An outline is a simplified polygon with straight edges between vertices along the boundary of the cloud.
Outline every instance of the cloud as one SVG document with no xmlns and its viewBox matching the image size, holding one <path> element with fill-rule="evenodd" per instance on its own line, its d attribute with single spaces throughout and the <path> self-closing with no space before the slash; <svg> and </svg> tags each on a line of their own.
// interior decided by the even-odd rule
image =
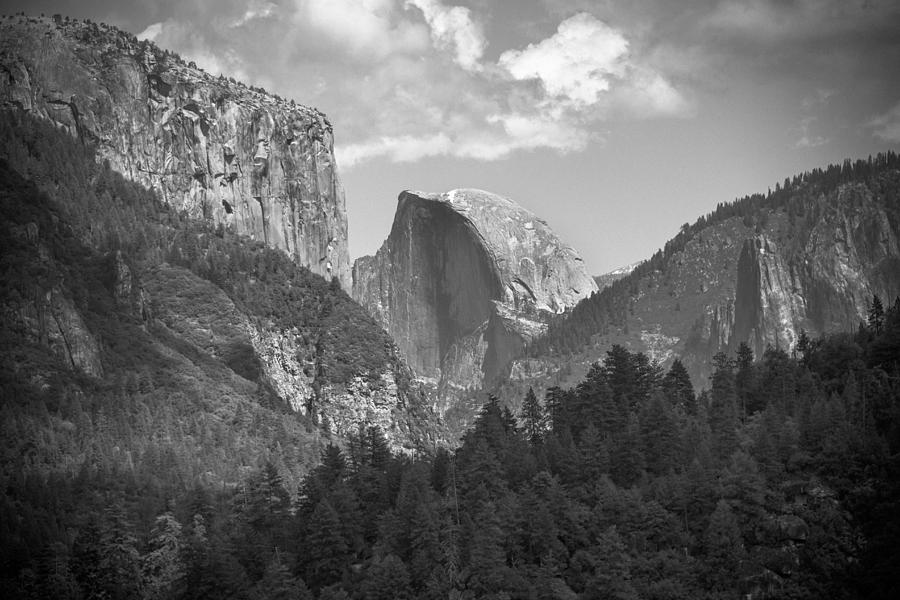
<svg viewBox="0 0 900 600">
<path fill-rule="evenodd" d="M 895 143 L 900 143 L 900 102 L 897 102 L 894 106 L 887 111 L 870 119 L 867 124 L 867 127 L 873 130 L 873 135 L 878 138 L 886 142 Z"/>
<path fill-rule="evenodd" d="M 146 40 L 155 42 L 162 32 L 163 24 L 161 21 L 148 26 L 142 31 L 135 36 L 140 40 Z"/>
<path fill-rule="evenodd" d="M 827 144 L 830 140 L 822 136 L 812 132 L 812 127 L 818 120 L 819 114 L 824 107 L 835 94 L 835 90 L 825 89 L 817 89 L 811 94 L 803 98 L 800 103 L 802 114 L 799 125 L 800 136 L 798 140 L 795 144 L 795 148 L 815 148 Z"/>
<path fill-rule="evenodd" d="M 577 106 L 582 107 L 597 103 L 601 94 L 609 90 L 612 79 L 622 77 L 627 67 L 626 62 L 628 43 L 622 34 L 587 13 L 580 13 L 560 23 L 556 34 L 536 44 L 531 44 L 523 50 L 508 50 L 499 57 L 499 65 L 507 70 L 517 80 L 535 79 L 540 81 L 547 93 L 554 98 L 565 99 Z"/>
<path fill-rule="evenodd" d="M 188 24 L 171 19 L 152 24 L 136 36 L 140 39 L 145 39 L 153 42 L 161 47 L 175 50 L 186 60 L 194 62 L 197 66 L 214 75 L 222 74 L 242 80 L 247 80 L 247 74 L 244 62 L 238 54 L 231 48 L 225 48 L 221 50 L 214 49 L 203 34 Z"/>
<path fill-rule="evenodd" d="M 421 53 L 428 47 L 428 30 L 423 24 L 411 22 L 397 17 L 397 2 L 393 0 L 295 0 L 292 23 L 302 32 L 312 33 L 315 38 L 327 40 L 335 52 L 335 57 L 347 54 L 370 63 L 384 59 L 395 53 Z"/>
<path fill-rule="evenodd" d="M 206 0 L 181 0 L 168 18 L 151 24 L 140 35 L 173 50 L 212 73 L 233 76 L 325 111 L 335 126 L 336 153 L 343 169 L 376 158 L 402 163 L 439 156 L 498 161 L 517 152 L 547 149 L 560 153 L 577 152 L 603 139 L 599 133 L 613 117 L 640 118 L 687 115 L 689 106 L 680 89 L 631 45 L 627 31 L 615 28 L 584 12 L 561 21 L 544 39 L 517 44 L 494 60 L 486 58 L 485 12 L 429 0 L 219 0 L 213 12 Z"/>
<path fill-rule="evenodd" d="M 348 168 L 374 158 L 386 158 L 394 162 L 413 162 L 426 158 L 441 156 L 491 161 L 505 158 L 518 151 L 548 148 L 563 153 L 582 150 L 595 135 L 567 121 L 526 114 L 510 113 L 499 115 L 489 115 L 479 127 L 467 127 L 452 131 L 421 135 L 383 136 L 362 142 L 335 147 L 336 157 L 341 167 Z"/>
<path fill-rule="evenodd" d="M 481 27 L 473 21 L 471 11 L 467 8 L 458 6 L 446 7 L 437 0 L 407 0 L 405 6 L 414 6 L 423 12 L 424 17 L 430 28 L 432 39 L 438 48 L 453 51 L 455 61 L 459 66 L 468 71 L 480 71 L 482 67 L 480 62 L 487 44 Z"/>
<path fill-rule="evenodd" d="M 243 15 L 231 23 L 230 28 L 240 27 L 256 19 L 263 19 L 272 16 L 277 11 L 277 6 L 271 2 L 265 1 L 253 0 L 248 5 Z"/>
<path fill-rule="evenodd" d="M 690 114 L 690 104 L 668 80 L 650 66 L 641 63 L 631 52 L 630 45 L 623 32 L 613 28 L 588 13 L 579 13 L 561 22 L 554 35 L 520 50 L 508 50 L 499 57 L 499 64 L 516 80 L 538 80 L 548 97 L 545 102 L 558 110 L 584 111 L 593 108 L 617 109 L 636 117 L 675 116 Z"/>
</svg>

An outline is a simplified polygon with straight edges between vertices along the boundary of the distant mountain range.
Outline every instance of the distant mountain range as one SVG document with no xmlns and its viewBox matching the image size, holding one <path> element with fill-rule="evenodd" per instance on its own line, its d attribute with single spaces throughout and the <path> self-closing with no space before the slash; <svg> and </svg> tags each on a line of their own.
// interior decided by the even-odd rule
<svg viewBox="0 0 900 600">
<path fill-rule="evenodd" d="M 611 285 L 616 281 L 630 274 L 642 261 L 639 261 L 634 263 L 615 269 L 604 274 L 595 276 L 594 279 L 599 290 L 601 290 Z"/>
</svg>

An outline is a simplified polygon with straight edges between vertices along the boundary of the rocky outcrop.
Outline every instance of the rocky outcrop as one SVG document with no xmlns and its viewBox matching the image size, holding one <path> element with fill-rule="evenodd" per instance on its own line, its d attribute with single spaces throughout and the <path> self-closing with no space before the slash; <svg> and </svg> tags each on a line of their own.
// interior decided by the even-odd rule
<svg viewBox="0 0 900 600">
<path fill-rule="evenodd" d="M 521 355 L 525 343 L 544 331 L 548 316 L 561 313 L 598 289 L 575 250 L 564 245 L 543 221 L 510 200 L 481 190 L 463 189 L 439 195 L 405 191 L 400 196 L 391 233 L 376 255 L 359 259 L 353 269 L 353 297 L 387 328 L 415 373 L 434 382 L 444 399 L 458 390 L 475 390 L 503 374 L 511 360 Z"/>
<path fill-rule="evenodd" d="M 78 21 L 9 17 L 0 22 L 0 107 L 20 109 L 50 120 L 87 143 L 97 144 L 99 155 L 121 174 L 156 190 L 165 201 L 190 216 L 222 224 L 290 254 L 297 262 L 326 277 L 336 276 L 348 290 L 350 278 L 345 201 L 334 163 L 332 127 L 322 113 L 205 72 L 171 54 L 112 27 Z"/>
<path fill-rule="evenodd" d="M 889 299 L 900 289 L 900 245 L 896 228 L 892 226 L 884 205 L 874 200 L 872 192 L 865 185 L 848 185 L 841 188 L 811 229 L 801 237 L 786 237 L 781 245 L 762 233 L 745 240 L 737 267 L 733 334 L 728 341 L 730 347 L 746 340 L 758 354 L 768 346 L 792 349 L 796 343 L 801 329 L 816 334 L 832 331 L 851 330 L 865 317 L 873 293 Z"/>
<path fill-rule="evenodd" d="M 316 341 L 295 328 L 280 328 L 270 320 L 250 317 L 241 311 L 220 288 L 185 269 L 163 264 L 145 272 L 142 277 L 146 291 L 152 300 L 156 322 L 210 358 L 224 363 L 236 374 L 250 381 L 268 386 L 295 411 L 305 415 L 314 410 L 316 419 L 327 421 L 330 432 L 342 437 L 356 432 L 361 424 L 379 426 L 396 452 L 408 449 L 422 442 L 420 432 L 411 430 L 420 425 L 413 416 L 414 408 L 407 401 L 415 392 L 402 382 L 404 368 L 398 357 L 383 366 L 383 371 L 376 377 L 356 376 L 341 384 L 320 381 L 315 367 Z"/>
<path fill-rule="evenodd" d="M 550 354 L 515 360 L 499 394 L 506 403 L 515 406 L 531 386 L 539 393 L 551 386 L 570 387 L 582 380 L 593 362 L 602 358 L 612 344 L 620 344 L 632 351 L 642 351 L 666 367 L 675 356 L 681 357 L 697 387 L 707 387 L 713 356 L 718 352 L 733 353 L 743 341 L 760 357 L 770 347 L 792 351 L 803 329 L 812 338 L 828 333 L 855 331 L 860 321 L 866 321 L 869 302 L 875 293 L 889 303 L 900 293 L 900 220 L 896 209 L 900 188 L 900 171 L 889 167 L 867 179 L 840 184 L 824 192 L 811 186 L 797 188 L 783 206 L 771 205 L 699 227 L 677 245 L 666 244 L 666 258 L 653 269 L 641 268 L 611 300 L 614 290 L 606 289 L 596 298 L 604 307 L 622 307 L 617 320 L 593 336 L 592 343 L 573 355 L 561 357 Z"/>
</svg>

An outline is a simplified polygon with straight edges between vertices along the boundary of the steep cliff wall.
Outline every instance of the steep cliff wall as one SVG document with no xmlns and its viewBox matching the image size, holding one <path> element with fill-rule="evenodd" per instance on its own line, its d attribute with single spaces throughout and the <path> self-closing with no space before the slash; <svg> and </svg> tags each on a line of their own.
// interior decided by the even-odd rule
<svg viewBox="0 0 900 600">
<path fill-rule="evenodd" d="M 141 388 L 173 391 L 174 404 L 193 404 L 201 414 L 232 428 L 228 407 L 237 403 L 265 413 L 274 428 L 279 419 L 307 424 L 302 444 L 327 432 L 344 437 L 364 425 L 379 425 L 394 449 L 433 447 L 432 431 L 440 425 L 425 408 L 425 399 L 387 333 L 333 281 L 329 282 L 298 265 L 282 252 L 201 221 L 185 218 L 140 185 L 99 164 L 94 149 L 44 120 L 13 111 L 0 111 L 0 339 L 0 369 L 37 383 L 61 380 L 92 394 L 97 389 Z"/>
<path fill-rule="evenodd" d="M 167 203 L 195 218 L 210 219 L 286 252 L 298 262 L 322 276 L 336 276 L 348 290 L 350 278 L 345 201 L 334 163 L 332 127 L 322 113 L 206 73 L 148 42 L 138 42 L 134 36 L 107 26 L 77 21 L 8 17 L 0 22 L 0 107 L 20 109 L 54 122 L 82 140 L 97 145 L 99 157 L 128 178 L 156 189 Z"/>
<path fill-rule="evenodd" d="M 454 390 L 474 390 L 502 375 L 511 360 L 522 353 L 523 345 L 544 330 L 547 316 L 561 312 L 598 289 L 575 251 L 562 243 L 543 221 L 508 199 L 479 190 L 456 190 L 440 195 L 406 191 L 401 194 L 390 235 L 376 255 L 359 259 L 353 267 L 353 296 L 390 332 L 417 375 L 433 380 L 444 398 Z"/>
<path fill-rule="evenodd" d="M 708 386 L 710 358 L 717 352 L 733 352 L 741 342 L 747 342 L 758 357 L 770 346 L 791 350 L 803 329 L 813 337 L 829 332 L 852 331 L 865 316 L 873 294 L 892 300 L 900 291 L 900 169 L 882 167 L 879 172 L 870 167 L 867 176 L 825 189 L 808 183 L 782 195 L 783 202 L 697 226 L 672 251 L 672 244 L 652 262 L 653 268 L 640 267 L 614 289 L 607 289 L 596 297 L 596 313 L 609 319 L 602 331 L 595 332 L 588 343 L 573 354 L 556 355 L 552 352 L 515 361 L 501 395 L 514 406 L 530 385 L 539 390 L 552 385 L 569 386 L 581 380 L 592 362 L 604 357 L 611 344 L 621 344 L 633 351 L 643 351 L 666 367 L 676 355 L 682 357 L 697 387 Z"/>
</svg>

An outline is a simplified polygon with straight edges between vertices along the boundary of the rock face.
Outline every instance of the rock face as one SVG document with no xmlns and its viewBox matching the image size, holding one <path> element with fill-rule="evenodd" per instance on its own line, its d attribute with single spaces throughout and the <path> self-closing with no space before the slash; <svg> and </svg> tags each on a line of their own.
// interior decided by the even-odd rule
<svg viewBox="0 0 900 600">
<path fill-rule="evenodd" d="M 0 107 L 17 108 L 48 119 L 84 141 L 97 144 L 99 155 L 120 173 L 158 191 L 164 200 L 189 216 L 220 223 L 284 251 L 314 272 L 327 277 L 336 276 L 348 290 L 350 277 L 345 201 L 334 163 L 332 127 L 322 113 L 209 74 L 148 42 L 138 42 L 134 36 L 107 26 L 77 21 L 8 17 L 0 21 Z"/>
<path fill-rule="evenodd" d="M 889 299 L 900 290 L 900 233 L 891 223 L 885 206 L 875 200 L 871 191 L 865 185 L 849 185 L 840 189 L 810 231 L 802 238 L 784 237 L 780 244 L 764 233 L 748 238 L 743 244 L 737 266 L 732 335 L 727 336 L 727 348 L 746 340 L 759 354 L 769 345 L 786 349 L 794 348 L 801 328 L 816 334 L 831 331 L 849 331 L 866 318 L 867 304 L 874 293 Z"/>
<path fill-rule="evenodd" d="M 567 387 L 581 380 L 592 362 L 602 358 L 612 344 L 621 344 L 633 351 L 643 351 L 666 367 L 676 355 L 682 358 L 698 388 L 708 386 L 711 358 L 718 352 L 733 353 L 743 341 L 760 357 L 769 346 L 788 351 L 794 348 L 802 329 L 812 338 L 828 333 L 852 331 L 867 318 L 868 304 L 875 293 L 889 303 L 900 293 L 900 219 L 896 209 L 900 190 L 900 169 L 888 168 L 866 180 L 847 182 L 826 193 L 805 189 L 796 190 L 793 207 L 761 208 L 756 214 L 719 220 L 695 232 L 659 269 L 645 269 L 630 280 L 629 297 L 621 299 L 624 321 L 595 336 L 591 344 L 575 356 L 562 359 L 550 355 L 515 361 L 502 395 L 511 404 L 531 386 L 537 391 L 553 385 Z"/>
<path fill-rule="evenodd" d="M 504 374 L 509 362 L 521 354 L 525 344 L 545 329 L 547 316 L 560 313 L 598 289 L 576 252 L 563 244 L 544 222 L 510 200 L 481 190 L 463 189 L 438 195 L 406 191 L 400 195 L 391 233 L 376 255 L 358 259 L 353 268 L 353 297 L 384 325 L 417 375 L 432 380 L 444 399 L 460 390 L 474 390 Z"/>
<path fill-rule="evenodd" d="M 330 431 L 340 436 L 355 433 L 361 423 L 378 426 L 385 434 L 394 451 L 408 448 L 416 441 L 410 430 L 411 409 L 407 402 L 414 393 L 398 386 L 398 379 L 409 377 L 398 356 L 386 363 L 377 379 L 357 376 L 345 383 L 321 382 L 305 358 L 315 354 L 315 340 L 309 339 L 296 329 L 280 327 L 270 319 L 252 318 L 240 311 L 222 290 L 185 269 L 162 264 L 143 273 L 143 284 L 148 295 L 153 298 L 156 322 L 213 359 L 221 361 L 242 378 L 267 384 L 298 413 L 307 414 L 313 405 L 316 413 L 328 419 Z"/>
</svg>

